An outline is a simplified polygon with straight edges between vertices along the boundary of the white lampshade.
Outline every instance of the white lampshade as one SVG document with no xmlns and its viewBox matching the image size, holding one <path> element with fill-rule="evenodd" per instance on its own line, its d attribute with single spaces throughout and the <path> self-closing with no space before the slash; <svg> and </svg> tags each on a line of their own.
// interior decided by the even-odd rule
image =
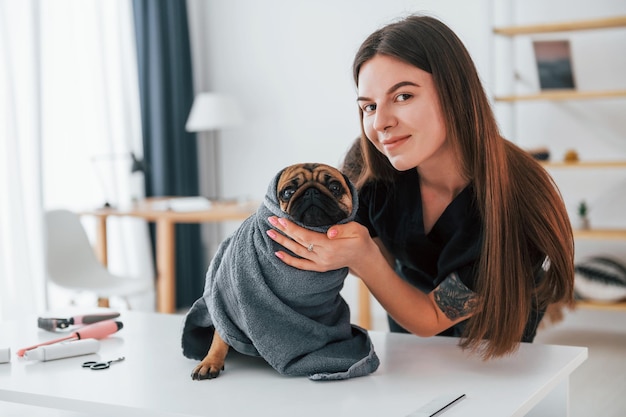
<svg viewBox="0 0 626 417">
<path fill-rule="evenodd" d="M 185 127 L 188 132 L 195 132 L 220 129 L 237 125 L 242 122 L 242 117 L 237 103 L 233 97 L 226 95 L 215 93 L 205 93 L 198 94 L 195 98 Z"/>
</svg>

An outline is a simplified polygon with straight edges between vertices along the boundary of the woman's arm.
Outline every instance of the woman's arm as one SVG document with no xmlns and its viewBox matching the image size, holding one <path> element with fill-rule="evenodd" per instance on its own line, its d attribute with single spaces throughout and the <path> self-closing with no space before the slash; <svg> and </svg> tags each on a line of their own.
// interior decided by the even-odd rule
<svg viewBox="0 0 626 417">
<path fill-rule="evenodd" d="M 395 257 L 389 252 L 380 239 L 381 238 L 373 238 L 373 240 L 376 244 L 389 265 L 393 270 L 395 263 Z"/>
<path fill-rule="evenodd" d="M 476 295 L 464 285 L 456 274 L 452 274 L 445 279 L 429 294 L 424 293 L 398 276 L 393 269 L 393 263 L 383 254 L 389 252 L 380 244 L 381 260 L 373 262 L 361 269 L 363 274 L 354 273 L 361 278 L 378 301 L 393 319 L 401 326 L 410 332 L 419 336 L 426 337 L 433 336 L 468 318 L 475 307 Z M 364 260 L 373 259 L 369 254 Z"/>
<path fill-rule="evenodd" d="M 386 250 L 378 247 L 380 243 L 371 238 L 366 228 L 355 222 L 331 227 L 326 234 L 314 232 L 298 226 L 288 220 L 272 217 L 269 222 L 292 239 L 270 230 L 267 234 L 275 241 L 302 258 L 294 257 L 283 251 L 279 251 L 275 254 L 287 264 L 296 268 L 321 272 L 347 267 L 357 276 L 361 278 L 377 300 L 394 319 L 399 324 L 410 332 L 423 337 L 435 335 L 470 316 L 475 302 L 475 296 L 460 280 L 456 274 L 452 274 L 430 293 L 425 294 L 402 279 L 394 272 L 392 265 L 392 258 Z M 311 243 L 313 251 L 307 250 Z"/>
</svg>

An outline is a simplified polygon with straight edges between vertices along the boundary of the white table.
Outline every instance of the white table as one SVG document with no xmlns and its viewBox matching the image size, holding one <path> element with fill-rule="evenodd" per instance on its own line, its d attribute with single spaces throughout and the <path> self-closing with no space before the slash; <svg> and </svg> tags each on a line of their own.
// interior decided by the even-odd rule
<svg viewBox="0 0 626 417">
<path fill-rule="evenodd" d="M 92 211 L 82 211 L 81 215 L 89 215 L 97 218 L 97 237 L 96 251 L 101 262 L 106 266 L 108 261 L 107 238 L 107 218 L 112 217 L 137 217 L 156 224 L 156 245 L 157 281 L 156 285 L 157 301 L 157 311 L 164 313 L 174 313 L 176 306 L 176 267 L 175 228 L 177 224 L 220 222 L 232 220 L 242 221 L 248 217 L 256 211 L 260 203 L 251 201 L 242 204 L 238 203 L 213 202 L 210 208 L 196 211 L 184 211 L 166 210 L 157 204 L 166 203 L 172 199 L 171 197 L 154 197 L 136 202 L 133 206 L 127 209 L 111 208 L 104 208 Z"/>
<path fill-rule="evenodd" d="M 382 365 L 370 376 L 335 382 L 314 382 L 307 379 L 281 376 L 260 359 L 233 354 L 227 358 L 226 369 L 216 380 L 192 381 L 189 374 L 197 362 L 184 358 L 181 353 L 179 335 L 183 316 L 152 313 L 124 312 L 120 319 L 125 325 L 121 331 L 103 340 L 98 354 L 46 362 L 33 362 L 16 356 L 15 352 L 20 348 L 58 337 L 54 334 L 37 329 L 36 318 L 0 324 L 0 347 L 12 347 L 11 363 L 0 364 L 0 400 L 107 416 L 250 416 L 406 416 L 440 395 L 455 392 L 465 393 L 467 397 L 447 410 L 442 417 L 468 416 L 493 417 L 534 415 L 568 416 L 568 376 L 587 358 L 587 348 L 579 347 L 523 344 L 517 353 L 507 358 L 485 362 L 460 350 L 456 339 L 436 337 L 425 339 L 410 335 L 371 332 L 371 336 Z M 124 355 L 126 360 L 101 371 L 91 371 L 80 366 L 84 360 L 110 360 Z"/>
</svg>

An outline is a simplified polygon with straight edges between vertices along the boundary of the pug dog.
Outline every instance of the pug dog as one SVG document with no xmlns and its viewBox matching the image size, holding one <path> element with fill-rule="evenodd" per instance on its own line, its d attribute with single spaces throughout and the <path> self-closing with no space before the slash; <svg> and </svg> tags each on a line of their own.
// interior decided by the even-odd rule
<svg viewBox="0 0 626 417">
<path fill-rule="evenodd" d="M 272 215 L 283 216 L 310 230 L 324 231 L 334 224 L 353 220 L 358 203 L 354 186 L 338 169 L 322 163 L 302 163 L 289 166 L 280 171 L 271 182 L 262 206 L 221 244 L 207 272 L 204 296 L 196 301 L 186 316 L 183 332 L 183 353 L 190 358 L 200 358 L 204 347 L 205 355 L 191 373 L 192 380 L 216 379 L 224 368 L 226 356 L 231 348 L 245 354 L 262 357 L 279 372 L 286 375 L 306 375 L 313 379 L 341 379 L 369 374 L 377 368 L 378 361 L 366 331 L 350 324 L 349 308 L 339 294 L 348 268 L 323 273 L 299 270 L 288 266 L 274 256 L 276 250 L 285 250 L 267 236 L 266 232 L 271 226 L 267 220 Z"/>
<path fill-rule="evenodd" d="M 277 197 L 281 210 L 285 213 L 290 215 L 297 221 L 307 226 L 328 226 L 333 225 L 349 216 L 352 211 L 352 195 L 346 180 L 341 172 L 336 168 L 323 164 L 305 163 L 290 166 L 283 170 L 278 181 Z"/>
</svg>

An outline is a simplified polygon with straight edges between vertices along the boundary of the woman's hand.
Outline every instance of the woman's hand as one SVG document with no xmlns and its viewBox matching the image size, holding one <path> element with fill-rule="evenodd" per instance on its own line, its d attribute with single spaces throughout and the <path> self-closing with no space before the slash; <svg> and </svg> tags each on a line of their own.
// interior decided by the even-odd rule
<svg viewBox="0 0 626 417">
<path fill-rule="evenodd" d="M 287 237 L 271 229 L 267 231 L 268 236 L 280 245 L 302 258 L 297 258 L 284 251 L 278 251 L 274 254 L 288 265 L 299 269 L 322 272 L 348 267 L 357 275 L 369 253 L 373 250 L 378 251 L 378 248 L 370 237 L 367 229 L 363 226 L 356 222 L 332 226 L 326 234 L 312 231 L 299 226 L 286 219 L 273 216 L 267 219 L 274 227 L 287 235 Z"/>
</svg>

